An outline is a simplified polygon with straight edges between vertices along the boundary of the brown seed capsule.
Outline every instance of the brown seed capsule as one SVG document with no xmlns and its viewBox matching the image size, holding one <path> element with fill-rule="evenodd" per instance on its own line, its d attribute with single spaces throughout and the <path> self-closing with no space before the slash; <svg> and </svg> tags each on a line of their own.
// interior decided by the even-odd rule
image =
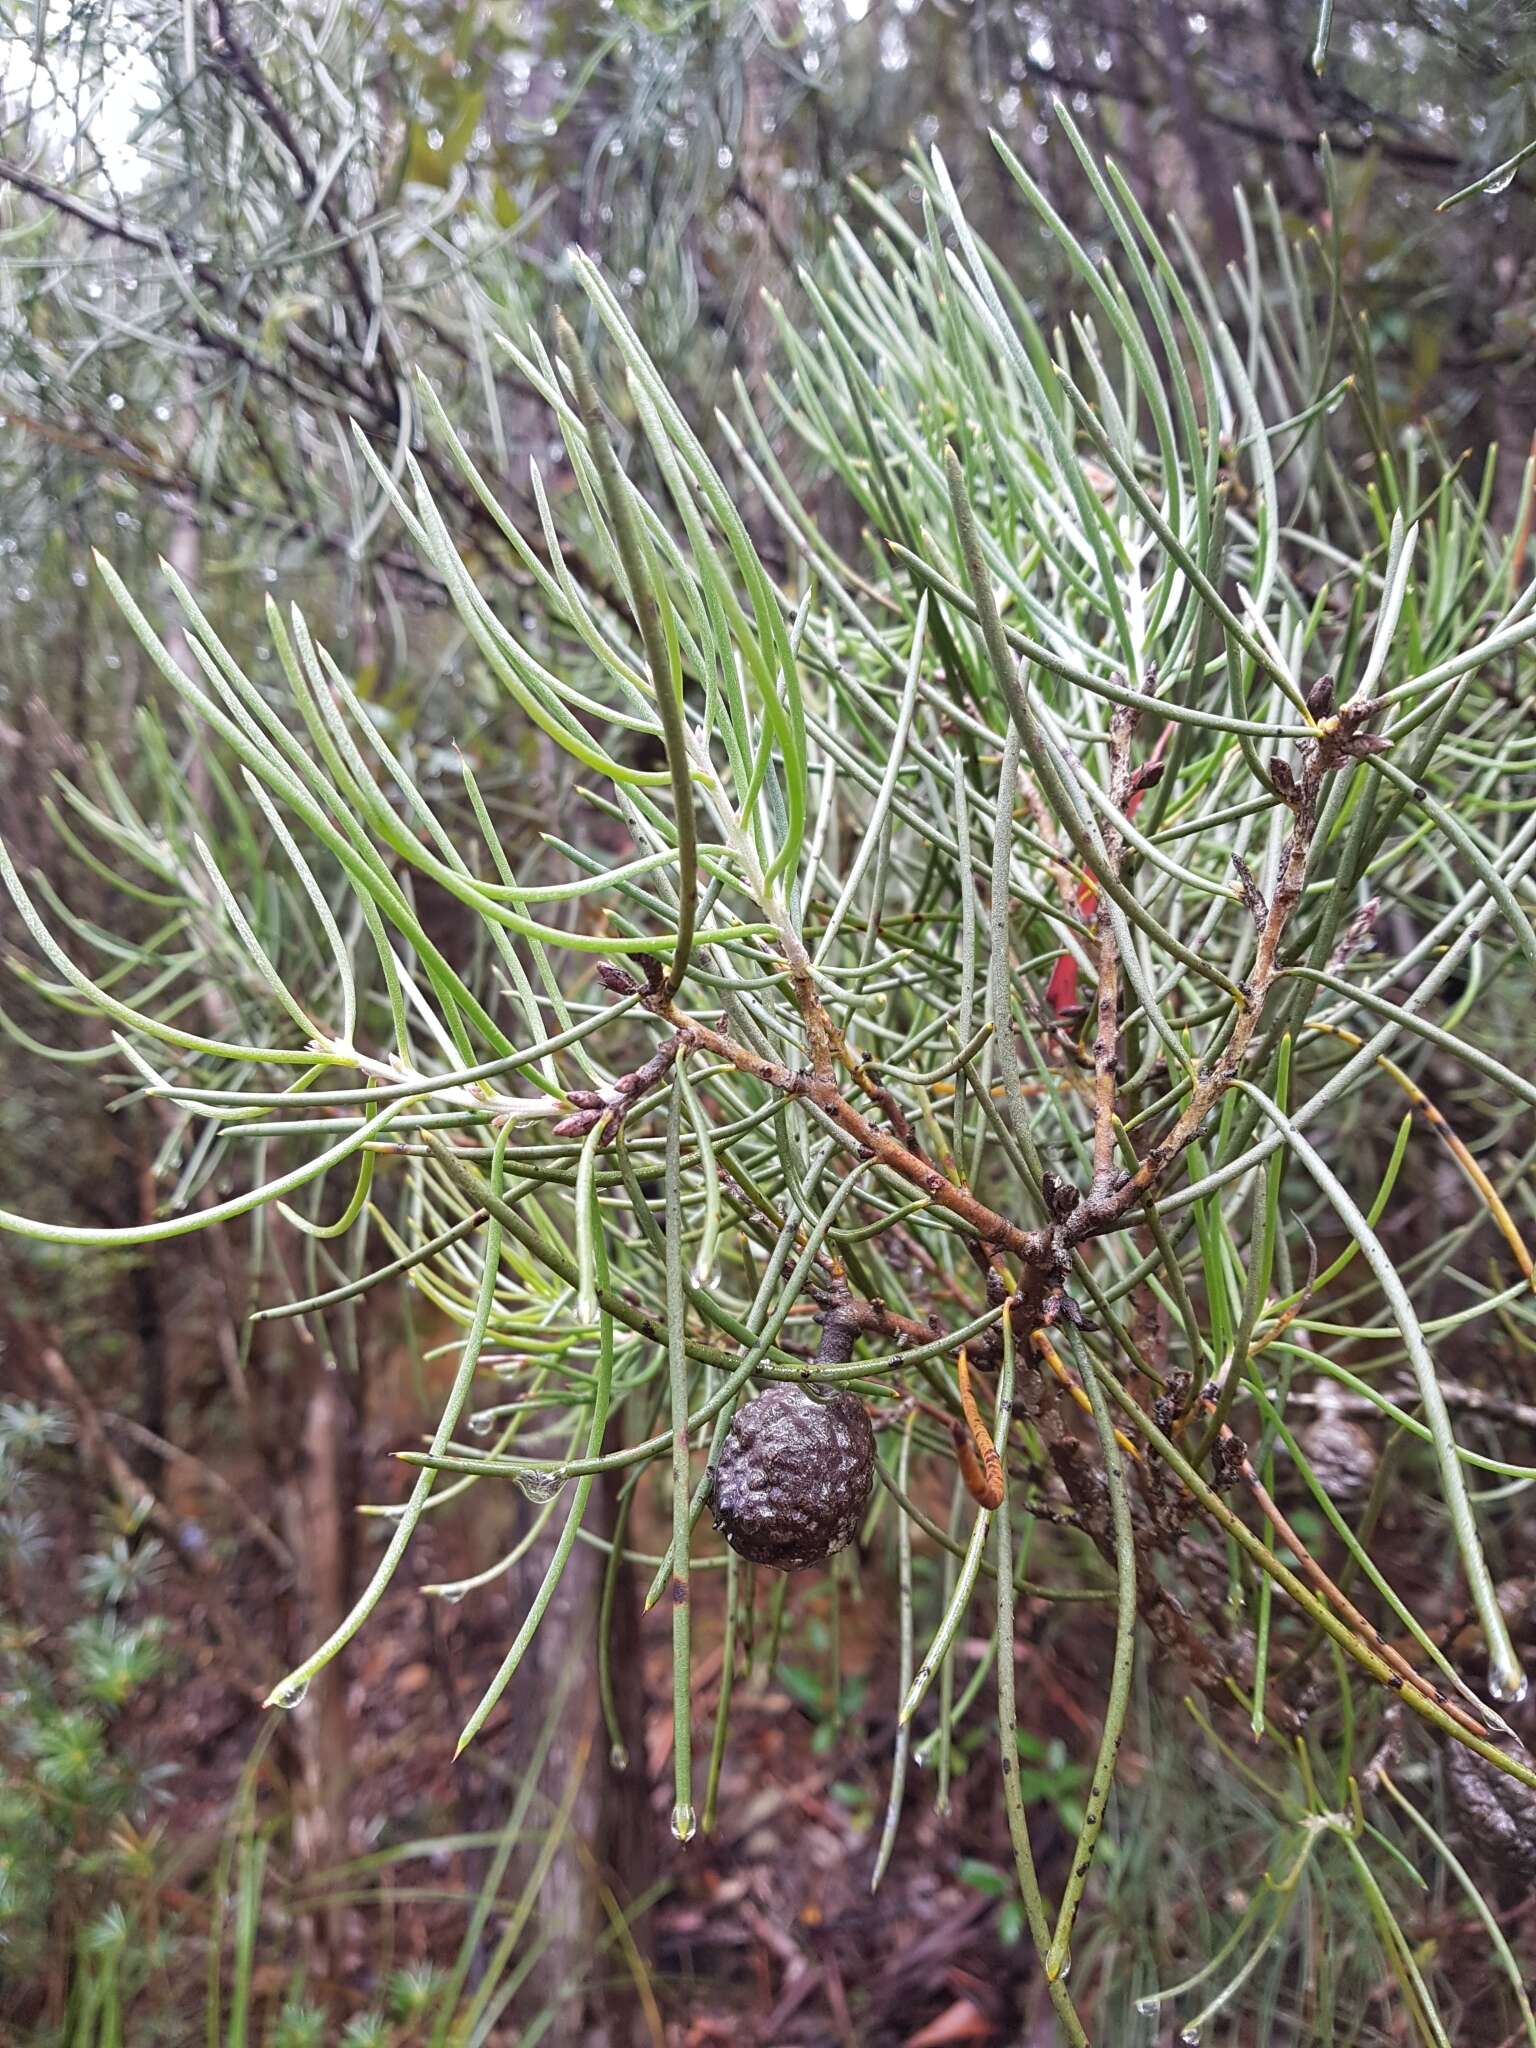
<svg viewBox="0 0 1536 2048">
<path fill-rule="evenodd" d="M 737 1413 L 726 1436 L 714 1474 L 712 1507 L 715 1523 L 733 1549 L 746 1559 L 788 1572 L 814 1566 L 855 1540 L 872 1490 L 875 1454 L 873 1431 L 862 1402 L 845 1391 L 819 1401 L 797 1386 L 776 1385 L 746 1404 Z"/>
<path fill-rule="evenodd" d="M 1536 1795 L 1463 1745 L 1452 1741 L 1445 1748 L 1447 1774 L 1452 1801 L 1469 1848 L 1485 1868 L 1506 1877 L 1527 1891 L 1536 1880 Z"/>
<path fill-rule="evenodd" d="M 1298 1440 L 1322 1486 L 1336 1505 L 1350 1505 L 1365 1501 L 1371 1490 L 1378 1462 L 1377 1448 L 1368 1430 L 1333 1408 L 1326 1408 L 1298 1432 Z"/>
</svg>

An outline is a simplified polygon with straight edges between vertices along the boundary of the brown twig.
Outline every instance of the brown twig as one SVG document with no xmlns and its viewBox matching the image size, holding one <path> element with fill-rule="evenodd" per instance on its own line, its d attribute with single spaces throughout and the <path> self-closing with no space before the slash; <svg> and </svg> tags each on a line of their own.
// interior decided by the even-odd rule
<svg viewBox="0 0 1536 2048">
<path fill-rule="evenodd" d="M 890 1131 L 871 1122 L 844 1097 L 832 1079 L 782 1065 L 682 1012 L 670 998 L 654 994 L 645 1004 L 700 1047 L 789 1098 L 811 1101 L 831 1119 L 850 1146 L 889 1168 L 965 1224 L 986 1250 L 1008 1252 L 1042 1281 L 1056 1270 L 1050 1231 L 1026 1232 L 951 1179 Z"/>
<path fill-rule="evenodd" d="M 322 190 L 315 167 L 283 103 L 274 92 L 249 45 L 239 33 L 229 0 L 214 0 L 209 39 L 211 55 L 238 84 L 293 165 L 306 203 L 318 200 L 319 211 L 338 242 L 341 262 L 354 296 L 362 347 L 366 354 L 376 336 L 378 356 L 391 382 L 391 404 L 398 410 L 403 374 L 386 311 L 380 304 L 357 254 L 358 227 L 342 216 L 329 186 Z"/>
<path fill-rule="evenodd" d="M 1387 743 L 1364 729 L 1380 707 L 1375 699 L 1360 700 L 1332 713 L 1332 679 L 1324 677 L 1309 694 L 1309 710 L 1317 718 L 1299 779 L 1281 757 L 1269 764 L 1273 790 L 1293 813 L 1293 827 L 1282 853 L 1273 900 L 1266 905 L 1250 874 L 1238 867 L 1244 899 L 1258 924 L 1258 940 L 1242 1003 L 1226 1045 L 1210 1067 L 1196 1079 L 1188 1105 L 1171 1128 L 1105 1198 L 1089 1192 L 1063 1227 L 1069 1246 L 1116 1227 L 1183 1155 L 1239 1072 L 1280 969 L 1280 946 L 1290 919 L 1302 897 L 1324 781 L 1342 763 L 1383 749 Z"/>
<path fill-rule="evenodd" d="M 1115 1122 L 1119 1052 L 1120 955 L 1115 931 L 1102 889 L 1096 896 L 1095 921 L 1098 961 L 1094 1055 L 1093 1165 L 1092 1198 L 1108 1199 L 1116 1169 L 1117 1141 Z M 1122 813 L 1129 807 L 1133 791 L 1131 748 L 1138 716 L 1136 707 L 1117 705 L 1110 726 L 1110 795 Z M 1123 854 L 1123 837 L 1117 829 L 1106 825 L 1102 837 L 1109 872 L 1118 880 Z"/>
</svg>

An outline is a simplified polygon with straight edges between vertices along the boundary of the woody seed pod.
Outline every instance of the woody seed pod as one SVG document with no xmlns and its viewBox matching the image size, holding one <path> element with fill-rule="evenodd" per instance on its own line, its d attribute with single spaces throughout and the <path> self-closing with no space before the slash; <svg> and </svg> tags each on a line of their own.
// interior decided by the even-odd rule
<svg viewBox="0 0 1536 2048">
<path fill-rule="evenodd" d="M 715 1523 L 733 1549 L 744 1558 L 788 1572 L 814 1566 L 854 1541 L 872 1490 L 875 1452 L 873 1432 L 862 1402 L 845 1391 L 819 1401 L 797 1386 L 776 1385 L 739 1409 L 726 1436 L 714 1474 L 712 1507 Z"/>
</svg>

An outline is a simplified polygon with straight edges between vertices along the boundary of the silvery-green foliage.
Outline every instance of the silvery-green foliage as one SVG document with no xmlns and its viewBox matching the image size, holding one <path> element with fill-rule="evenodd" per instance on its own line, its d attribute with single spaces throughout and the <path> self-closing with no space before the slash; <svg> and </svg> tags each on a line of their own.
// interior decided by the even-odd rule
<svg viewBox="0 0 1536 2048">
<path fill-rule="evenodd" d="M 1159 1584 L 1187 1542 L 1228 1544 L 1241 1645 L 1214 1648 L 1213 1689 L 1274 1725 L 1276 1674 L 1312 1628 L 1331 1640 L 1341 1685 L 1391 1687 L 1421 1721 L 1530 1781 L 1474 1671 L 1455 1668 L 1319 1485 L 1319 1506 L 1360 1571 L 1351 1599 L 1294 1549 L 1271 1496 L 1287 1475 L 1313 1480 L 1300 1429 L 1324 1389 L 1396 1429 L 1482 1629 L 1494 1702 L 1524 1688 L 1488 1560 L 1498 1518 L 1473 1485 L 1534 1475 L 1466 1427 L 1443 1361 L 1497 1319 L 1530 1342 L 1530 1265 L 1514 1191 L 1528 1171 L 1536 796 L 1525 729 L 1536 585 L 1487 517 L 1493 485 L 1392 428 L 1337 298 L 1329 260 L 1255 221 L 1245 270 L 1214 281 L 1065 130 L 1104 214 L 1101 247 L 1078 244 L 1016 162 L 1007 166 L 1081 286 L 1057 320 L 974 237 L 940 160 L 914 167 L 915 211 L 876 200 L 808 287 L 816 324 L 783 327 L 783 384 L 717 422 L 728 482 L 589 261 L 571 258 L 585 313 L 623 365 L 623 388 L 598 394 L 574 333 L 500 342 L 559 427 L 574 485 L 557 496 L 534 462 L 539 545 L 527 545 L 423 386 L 425 432 L 522 552 L 532 600 L 512 619 L 481 594 L 417 464 L 360 451 L 512 708 L 581 787 L 584 822 L 557 819 L 521 874 L 466 758 L 461 805 L 435 808 L 304 618 L 270 605 L 280 696 L 245 675 L 195 593 L 175 583 L 195 667 L 184 673 L 108 562 L 100 573 L 214 763 L 218 816 L 199 819 L 185 790 L 147 819 L 111 777 L 67 795 L 71 826 L 163 921 L 139 947 L 79 925 L 0 859 L 30 940 L 33 983 L 107 1021 L 124 1069 L 179 1116 L 176 1194 L 162 1219 L 125 1233 L 0 1221 L 55 1244 L 149 1243 L 276 1206 L 321 1247 L 333 1284 L 262 1313 L 317 1318 L 400 1277 L 464 1330 L 451 1392 L 355 1611 L 271 1696 L 286 1705 L 367 1621 L 425 1514 L 479 1484 L 519 1483 L 549 1541 L 546 1577 L 464 1739 L 509 1684 L 587 1521 L 595 1477 L 658 1475 L 671 1535 L 651 1592 L 670 1599 L 676 1672 L 675 1832 L 692 1833 L 691 1575 L 727 1562 L 703 1518 L 710 1462 L 741 1399 L 775 1378 L 862 1395 L 883 1433 L 871 1537 L 896 1529 L 904 1636 L 894 1829 L 913 1716 L 957 1711 L 945 1672 L 966 1615 L 990 1617 L 1003 1755 L 1013 1755 L 1014 1558 L 1036 1502 L 1054 1485 L 1083 1529 L 1080 1567 L 1116 1614 L 1102 1738 L 1072 1881 L 1052 1917 L 1035 1874 L 1016 1773 L 1004 1778 L 1026 1916 L 1068 2038 L 1083 2039 L 1063 1968 L 1113 1776 L 1142 1627 L 1170 1627 Z M 1393 1235 L 1392 1199 L 1407 1151 L 1447 1145 L 1471 1192 L 1465 1210 L 1426 1243 Z M 951 1552 L 947 1602 L 921 1658 L 912 1635 L 912 1545 Z M 1451 1072 L 1489 1103 L 1463 1142 L 1428 1101 Z M 989 1432 L 1006 1475 L 996 1505 L 952 1482 Z M 834 485 L 858 508 L 857 553 L 834 544 L 817 513 Z M 964 1347 L 982 1405 L 963 1416 L 954 1373 Z"/>
</svg>

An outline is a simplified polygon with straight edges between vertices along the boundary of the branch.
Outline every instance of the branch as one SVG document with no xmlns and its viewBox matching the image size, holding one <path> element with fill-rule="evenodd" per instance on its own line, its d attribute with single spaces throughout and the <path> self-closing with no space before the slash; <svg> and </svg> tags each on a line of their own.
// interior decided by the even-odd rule
<svg viewBox="0 0 1536 2048">
<path fill-rule="evenodd" d="M 882 1163 L 967 1226 L 988 1252 L 1005 1252 L 1021 1262 L 1036 1284 L 1026 1302 L 1026 1315 L 1035 1323 L 1051 1320 L 1045 1300 L 1048 1285 L 1060 1278 L 1061 1260 L 1052 1230 L 1026 1231 L 984 1203 L 890 1131 L 872 1123 L 848 1102 L 832 1078 L 791 1068 L 755 1052 L 725 1034 L 686 1015 L 660 990 L 641 1000 L 644 1006 L 694 1043 L 786 1097 L 810 1101 L 827 1114 L 852 1148 Z"/>
<path fill-rule="evenodd" d="M 1238 863 L 1244 899 L 1260 927 L 1255 958 L 1232 1034 L 1214 1064 L 1196 1080 L 1189 1104 L 1168 1133 L 1153 1145 L 1134 1172 L 1119 1180 L 1107 1196 L 1089 1193 L 1063 1225 L 1064 1240 L 1070 1247 L 1115 1227 L 1160 1182 L 1199 1133 L 1209 1115 L 1238 1074 L 1260 1020 L 1268 994 L 1280 973 L 1279 947 L 1289 921 L 1302 897 L 1324 779 L 1342 762 L 1383 750 L 1387 742 L 1363 730 L 1381 706 L 1375 698 L 1354 703 L 1331 715 L 1332 678 L 1322 678 L 1309 694 L 1309 712 L 1319 718 L 1299 782 L 1282 758 L 1270 763 L 1274 791 L 1293 812 L 1293 829 L 1283 851 L 1273 901 L 1266 906 L 1251 875 Z"/>
</svg>

